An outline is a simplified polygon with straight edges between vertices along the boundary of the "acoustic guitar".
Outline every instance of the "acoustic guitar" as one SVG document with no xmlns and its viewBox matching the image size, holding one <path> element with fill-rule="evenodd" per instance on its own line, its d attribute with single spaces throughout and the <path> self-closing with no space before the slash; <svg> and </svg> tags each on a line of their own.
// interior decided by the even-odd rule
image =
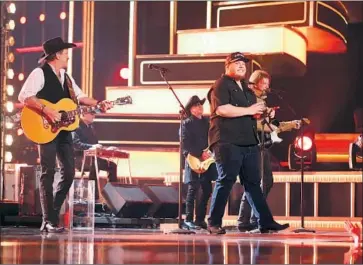
<svg viewBox="0 0 363 265">
<path fill-rule="evenodd" d="M 79 106 L 72 100 L 68 98 L 64 98 L 54 104 L 44 99 L 39 100 L 46 106 L 56 110 L 61 113 L 61 120 L 57 122 L 51 122 L 46 115 L 37 110 L 25 106 L 22 111 L 20 119 L 22 128 L 26 137 L 35 143 L 40 144 L 44 144 L 50 142 L 63 130 L 68 131 L 72 131 L 78 128 L 79 124 L 79 115 L 102 109 L 102 102 L 94 106 Z M 132 104 L 132 100 L 130 96 L 125 96 L 110 102 L 113 105 L 119 105 Z"/>
</svg>

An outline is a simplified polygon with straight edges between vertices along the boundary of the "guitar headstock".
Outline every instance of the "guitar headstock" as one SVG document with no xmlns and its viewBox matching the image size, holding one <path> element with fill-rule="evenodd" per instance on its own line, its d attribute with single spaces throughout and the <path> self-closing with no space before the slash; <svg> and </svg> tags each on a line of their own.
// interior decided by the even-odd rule
<svg viewBox="0 0 363 265">
<path fill-rule="evenodd" d="M 125 97 L 121 97 L 116 99 L 114 102 L 115 105 L 121 105 L 132 104 L 132 100 L 131 96 L 127 96 Z"/>
<path fill-rule="evenodd" d="M 308 118 L 304 118 L 302 119 L 305 124 L 310 124 L 311 123 L 309 119 Z"/>
</svg>

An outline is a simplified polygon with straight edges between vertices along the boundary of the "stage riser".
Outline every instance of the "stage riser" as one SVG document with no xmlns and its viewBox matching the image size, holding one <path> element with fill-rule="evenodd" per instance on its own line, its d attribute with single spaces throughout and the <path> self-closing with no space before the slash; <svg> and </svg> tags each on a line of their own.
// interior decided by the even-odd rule
<svg viewBox="0 0 363 265">
<path fill-rule="evenodd" d="M 350 183 L 333 183 L 329 184 L 325 183 L 319 184 L 319 195 L 317 200 L 318 210 L 318 215 L 314 216 L 314 183 L 306 183 L 304 187 L 304 215 L 314 217 L 362 217 L 362 183 L 355 184 L 355 203 L 354 207 L 355 211 L 355 216 L 351 216 L 350 209 Z M 275 183 L 268 197 L 268 203 L 274 216 L 286 216 L 286 200 L 285 183 Z M 300 216 L 300 184 L 292 182 L 290 190 L 290 216 Z M 243 188 L 240 184 L 236 183 L 233 188 L 229 202 L 229 215 L 238 215 L 239 205 L 243 192 Z"/>
</svg>

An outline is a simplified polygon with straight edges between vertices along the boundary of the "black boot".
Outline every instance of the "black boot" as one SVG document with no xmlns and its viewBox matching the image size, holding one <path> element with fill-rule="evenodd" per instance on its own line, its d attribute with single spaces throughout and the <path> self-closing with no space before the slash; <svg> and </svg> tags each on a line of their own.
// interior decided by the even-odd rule
<svg viewBox="0 0 363 265">
<path fill-rule="evenodd" d="M 199 230 L 202 228 L 191 221 L 184 221 L 184 227 L 188 229 L 189 230 Z"/>
</svg>

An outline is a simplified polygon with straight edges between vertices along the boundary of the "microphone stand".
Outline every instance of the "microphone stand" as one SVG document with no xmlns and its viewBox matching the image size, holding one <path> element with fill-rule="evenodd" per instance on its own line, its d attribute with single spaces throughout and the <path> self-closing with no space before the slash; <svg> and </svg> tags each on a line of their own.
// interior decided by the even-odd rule
<svg viewBox="0 0 363 265">
<path fill-rule="evenodd" d="M 180 127 L 179 146 L 180 144 L 179 153 L 179 179 L 178 202 L 178 229 L 172 230 L 167 233 L 174 234 L 195 234 L 195 232 L 190 230 L 187 230 L 183 229 L 182 210 L 182 194 L 183 172 L 183 167 L 182 163 L 183 159 L 183 155 L 182 150 L 183 152 L 182 139 L 183 131 L 184 129 L 182 125 L 183 120 L 185 119 L 187 114 L 184 105 L 183 105 L 173 89 L 166 78 L 166 69 L 158 69 L 160 73 L 161 76 L 165 82 L 167 86 L 171 91 L 178 102 L 180 107 L 179 115 L 180 123 Z"/>
<path fill-rule="evenodd" d="M 302 149 L 301 147 L 300 170 L 301 174 L 300 189 L 300 204 L 301 220 L 301 224 L 300 228 L 293 230 L 293 232 L 298 233 L 304 233 L 302 232 L 309 233 L 315 233 L 315 230 L 310 230 L 305 228 L 304 225 L 304 217 L 305 219 L 304 212 L 304 148 L 303 150 L 304 122 L 303 117 L 301 117 L 301 126 L 300 133 L 301 143 Z M 273 93 L 283 102 L 285 103 L 292 113 L 296 116 L 296 113 L 289 103 L 285 101 L 281 95 L 276 91 L 274 92 L 270 91 Z"/>
</svg>

